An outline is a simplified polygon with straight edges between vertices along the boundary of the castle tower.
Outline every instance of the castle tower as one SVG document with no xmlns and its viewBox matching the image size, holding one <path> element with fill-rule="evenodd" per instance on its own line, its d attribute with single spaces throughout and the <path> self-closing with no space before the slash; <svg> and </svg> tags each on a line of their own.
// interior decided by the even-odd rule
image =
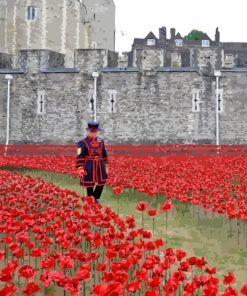
<svg viewBox="0 0 247 296">
<path fill-rule="evenodd" d="M 101 49 L 105 49 L 115 51 L 115 5 L 113 0 L 84 0 L 84 3 L 87 9 L 87 18 L 86 22 L 88 23 L 89 45 L 88 48 Z"/>
<path fill-rule="evenodd" d="M 74 50 L 79 49 L 92 48 L 92 44 L 107 49 L 114 48 L 115 9 L 114 3 L 110 0 L 40 0 L 0 0 L 0 52 L 15 56 L 19 50 L 31 49 L 37 49 L 54 51 L 65 55 L 65 65 L 68 67 L 74 67 Z M 17 65 L 14 59 L 14 65 Z"/>
</svg>

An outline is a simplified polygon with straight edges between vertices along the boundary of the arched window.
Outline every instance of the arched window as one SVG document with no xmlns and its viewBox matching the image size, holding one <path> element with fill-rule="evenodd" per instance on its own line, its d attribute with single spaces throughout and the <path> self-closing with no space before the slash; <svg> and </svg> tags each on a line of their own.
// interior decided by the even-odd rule
<svg viewBox="0 0 247 296">
<path fill-rule="evenodd" d="M 97 48 L 97 44 L 94 40 L 91 45 L 92 49 L 96 49 Z"/>
</svg>

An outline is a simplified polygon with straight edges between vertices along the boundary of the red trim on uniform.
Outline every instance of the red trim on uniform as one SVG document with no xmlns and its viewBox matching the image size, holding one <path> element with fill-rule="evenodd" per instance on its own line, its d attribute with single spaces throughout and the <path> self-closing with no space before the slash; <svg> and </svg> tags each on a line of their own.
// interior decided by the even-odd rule
<svg viewBox="0 0 247 296">
<path fill-rule="evenodd" d="M 101 181 L 105 181 L 106 179 L 107 178 L 103 179 L 102 169 L 101 168 L 101 164 L 100 167 L 100 179 Z"/>
<path fill-rule="evenodd" d="M 85 139 L 81 140 L 85 143 L 88 149 L 89 156 L 91 156 L 90 150 L 87 142 Z"/>
<path fill-rule="evenodd" d="M 89 143 L 87 143 L 86 139 L 81 140 L 84 142 L 88 150 L 88 156 L 85 156 L 83 160 L 84 160 L 87 165 L 88 160 L 89 161 L 92 161 L 92 181 L 84 181 L 84 177 L 86 176 L 82 176 L 81 181 L 82 184 L 81 185 L 88 188 L 94 187 L 95 183 L 99 185 L 105 185 L 106 181 L 107 178 L 103 178 L 102 168 L 100 167 L 104 164 L 101 161 L 103 160 L 106 165 L 105 161 L 109 162 L 108 161 L 108 158 L 104 158 L 102 157 L 103 149 L 103 141 L 99 141 L 101 144 L 99 148 L 96 148 L 100 150 L 99 152 L 97 149 L 97 154 L 100 154 L 100 156 L 93 156 L 90 149 Z M 92 137 L 87 137 L 90 139 L 92 139 Z M 98 171 L 98 165 L 99 167 L 99 172 Z M 99 174 L 99 176 L 98 177 L 98 172 Z"/>
</svg>

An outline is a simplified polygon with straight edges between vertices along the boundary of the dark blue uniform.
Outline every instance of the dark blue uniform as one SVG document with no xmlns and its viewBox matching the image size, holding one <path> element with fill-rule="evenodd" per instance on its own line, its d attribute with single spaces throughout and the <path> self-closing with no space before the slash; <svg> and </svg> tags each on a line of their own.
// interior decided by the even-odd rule
<svg viewBox="0 0 247 296">
<path fill-rule="evenodd" d="M 108 176 L 106 172 L 106 164 L 108 164 L 108 158 L 107 153 L 105 147 L 104 141 L 98 137 L 92 137 L 88 136 L 77 143 L 77 154 L 76 167 L 78 168 L 82 166 L 87 173 L 85 176 L 80 177 L 80 185 L 87 187 L 94 187 L 96 184 L 101 185 L 105 185 Z"/>
</svg>

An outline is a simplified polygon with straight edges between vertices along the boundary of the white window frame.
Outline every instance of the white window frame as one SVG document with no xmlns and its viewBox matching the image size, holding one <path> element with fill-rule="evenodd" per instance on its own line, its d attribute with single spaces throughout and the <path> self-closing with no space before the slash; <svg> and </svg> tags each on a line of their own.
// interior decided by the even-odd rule
<svg viewBox="0 0 247 296">
<path fill-rule="evenodd" d="M 150 46 L 155 46 L 156 42 L 156 40 L 154 39 L 147 39 L 147 45 Z"/>
<path fill-rule="evenodd" d="M 45 108 L 45 90 L 38 90 L 37 93 L 37 113 L 38 115 L 42 115 L 46 113 Z M 42 111 L 41 108 L 41 100 L 42 102 Z"/>
<path fill-rule="evenodd" d="M 202 40 L 202 47 L 210 47 L 210 41 L 208 40 Z"/>
<path fill-rule="evenodd" d="M 183 46 L 183 40 L 181 39 L 175 39 L 176 46 L 181 47 Z"/>
<path fill-rule="evenodd" d="M 218 90 L 218 106 L 219 110 L 218 108 L 218 113 L 221 114 L 224 112 L 224 106 L 223 99 L 224 101 L 223 92 L 223 88 L 219 89 Z M 215 97 L 216 95 L 216 90 L 215 92 Z"/>
<path fill-rule="evenodd" d="M 200 99 L 200 90 L 198 90 L 194 89 L 192 92 L 192 112 L 199 113 L 201 111 L 200 108 L 200 104 L 202 101 Z M 195 103 L 195 99 L 196 97 L 197 101 Z"/>
<path fill-rule="evenodd" d="M 115 90 L 108 90 L 109 99 L 108 103 L 109 101 L 108 109 L 109 113 L 113 114 L 117 112 L 116 107 L 116 99 L 117 91 Z M 111 99 L 112 101 L 112 97 L 114 101 L 113 105 L 112 104 Z M 113 107 L 113 111 L 112 108 L 112 106 Z"/>
<path fill-rule="evenodd" d="M 37 7 L 33 6 L 27 6 L 26 11 L 26 20 L 31 21 L 35 21 L 37 18 Z"/>
</svg>

